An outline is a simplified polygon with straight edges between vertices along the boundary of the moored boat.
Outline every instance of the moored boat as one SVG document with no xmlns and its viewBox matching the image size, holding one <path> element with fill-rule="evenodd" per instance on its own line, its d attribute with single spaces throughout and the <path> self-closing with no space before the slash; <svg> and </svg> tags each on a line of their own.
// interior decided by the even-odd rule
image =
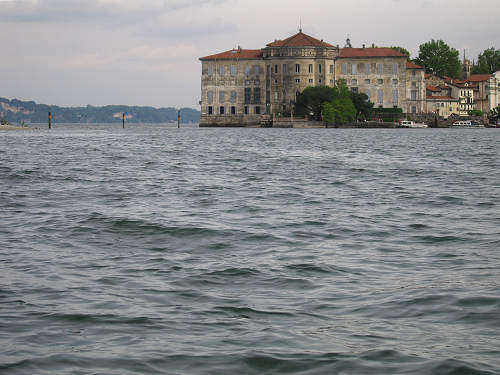
<svg viewBox="0 0 500 375">
<path fill-rule="evenodd" d="M 416 123 L 412 121 L 406 120 L 404 120 L 399 122 L 399 127 L 404 128 L 428 128 L 428 125 L 423 123 Z"/>
</svg>

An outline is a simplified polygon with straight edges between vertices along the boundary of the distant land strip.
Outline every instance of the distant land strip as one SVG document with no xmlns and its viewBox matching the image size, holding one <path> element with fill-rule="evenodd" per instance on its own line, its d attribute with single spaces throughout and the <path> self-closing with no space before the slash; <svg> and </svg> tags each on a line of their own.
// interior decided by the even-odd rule
<svg viewBox="0 0 500 375">
<path fill-rule="evenodd" d="M 158 108 L 143 106 L 110 105 L 101 107 L 88 105 L 85 107 L 61 107 L 52 105 L 38 104 L 33 101 L 23 101 L 15 99 L 10 100 L 5 98 L 0 97 L 0 120 L 4 120 L 11 123 L 42 123 L 47 122 L 49 110 L 52 115 L 52 121 L 55 123 L 107 123 L 122 122 L 122 113 L 125 113 L 127 122 L 134 123 L 162 123 L 177 122 L 178 109 L 173 107 L 163 108 Z M 181 120 L 184 123 L 199 123 L 200 117 L 200 111 L 190 108 L 180 108 Z"/>
</svg>

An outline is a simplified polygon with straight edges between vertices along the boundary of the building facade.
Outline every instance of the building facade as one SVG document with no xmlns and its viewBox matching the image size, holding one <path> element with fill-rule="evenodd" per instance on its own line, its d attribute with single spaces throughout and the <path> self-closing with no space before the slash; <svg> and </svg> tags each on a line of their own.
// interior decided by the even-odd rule
<svg viewBox="0 0 500 375">
<path fill-rule="evenodd" d="M 322 85 L 333 87 L 339 79 L 343 79 L 353 92 L 362 92 L 368 95 L 375 107 L 386 108 L 398 107 L 409 113 L 425 113 L 425 84 L 423 67 L 407 63 L 407 56 L 390 48 L 364 48 L 352 48 L 348 42 L 346 48 L 340 48 L 300 32 L 284 40 L 275 40 L 259 50 L 247 50 L 239 48 L 200 58 L 202 65 L 201 92 L 201 116 L 200 125 L 258 125 L 263 119 L 279 115 L 287 115 L 293 112 L 293 106 L 298 93 L 302 92 L 306 87 Z"/>
</svg>

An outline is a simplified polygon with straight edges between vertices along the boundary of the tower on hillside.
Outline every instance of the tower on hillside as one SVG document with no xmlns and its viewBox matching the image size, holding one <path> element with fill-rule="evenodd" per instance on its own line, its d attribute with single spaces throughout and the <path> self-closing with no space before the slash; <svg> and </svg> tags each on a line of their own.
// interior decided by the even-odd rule
<svg viewBox="0 0 500 375">
<path fill-rule="evenodd" d="M 465 79 L 469 80 L 471 75 L 471 63 L 469 59 L 466 59 L 465 53 L 465 49 L 464 48 L 464 53 L 462 70 L 463 74 L 463 79 Z"/>
</svg>

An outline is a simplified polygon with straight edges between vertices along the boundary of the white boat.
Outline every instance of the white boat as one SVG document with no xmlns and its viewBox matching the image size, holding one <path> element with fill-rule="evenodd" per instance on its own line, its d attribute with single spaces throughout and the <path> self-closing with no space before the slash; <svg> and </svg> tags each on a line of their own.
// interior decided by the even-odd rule
<svg viewBox="0 0 500 375">
<path fill-rule="evenodd" d="M 451 125 L 448 127 L 457 128 L 484 128 L 484 125 L 483 125 L 479 123 L 473 122 L 469 120 L 462 120 L 454 122 L 452 125 Z"/>
<path fill-rule="evenodd" d="M 399 127 L 404 128 L 428 128 L 428 125 L 423 123 L 416 123 L 412 121 L 406 120 L 399 122 Z"/>
</svg>

